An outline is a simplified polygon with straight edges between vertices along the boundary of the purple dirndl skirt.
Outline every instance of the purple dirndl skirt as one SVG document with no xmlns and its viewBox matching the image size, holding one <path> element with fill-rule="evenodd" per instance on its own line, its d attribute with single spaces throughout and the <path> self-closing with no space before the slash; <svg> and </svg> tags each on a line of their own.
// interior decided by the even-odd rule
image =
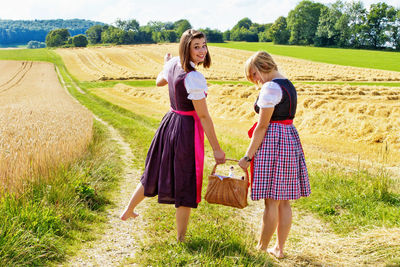
<svg viewBox="0 0 400 267">
<path fill-rule="evenodd" d="M 165 204 L 175 204 L 175 207 L 183 206 L 188 207 L 197 208 L 198 204 L 197 199 L 197 184 L 196 175 L 194 133 L 195 135 L 194 118 L 191 116 L 182 116 L 171 111 L 166 114 L 162 120 L 159 127 L 154 136 L 147 155 L 145 165 L 145 169 L 140 181 L 144 187 L 144 195 L 147 197 L 153 197 L 158 195 L 158 202 Z"/>
<path fill-rule="evenodd" d="M 251 194 L 251 200 L 267 199 L 284 200 L 297 199 L 301 197 L 309 196 L 311 192 L 305 159 L 303 151 L 297 131 L 293 124 L 270 123 L 266 134 L 261 145 L 255 155 L 254 160 L 254 169 Z"/>
</svg>

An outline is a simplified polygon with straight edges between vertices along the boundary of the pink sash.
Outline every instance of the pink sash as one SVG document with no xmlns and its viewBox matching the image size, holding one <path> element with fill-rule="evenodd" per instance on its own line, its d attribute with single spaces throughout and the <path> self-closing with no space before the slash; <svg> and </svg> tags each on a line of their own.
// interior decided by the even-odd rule
<svg viewBox="0 0 400 267">
<path fill-rule="evenodd" d="M 196 177 L 197 193 L 196 200 L 198 204 L 201 200 L 202 181 L 203 177 L 204 155 L 204 131 L 202 125 L 198 116 L 195 110 L 191 111 L 183 111 L 175 110 L 171 109 L 171 111 L 181 115 L 188 116 L 192 116 L 194 119 L 195 134 L 194 135 L 195 155 Z"/>
</svg>

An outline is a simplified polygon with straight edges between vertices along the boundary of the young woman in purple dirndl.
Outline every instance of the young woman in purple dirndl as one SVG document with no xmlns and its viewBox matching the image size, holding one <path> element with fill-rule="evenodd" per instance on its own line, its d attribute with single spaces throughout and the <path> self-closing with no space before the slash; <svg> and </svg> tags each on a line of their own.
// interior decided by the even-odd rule
<svg viewBox="0 0 400 267">
<path fill-rule="evenodd" d="M 225 155 L 218 142 L 214 129 L 213 123 L 208 111 L 206 102 L 207 90 L 207 84 L 203 75 L 194 68 L 200 64 L 207 68 L 211 65 L 211 59 L 208 49 L 205 35 L 201 32 L 191 29 L 183 32 L 179 46 L 179 57 L 172 58 L 168 53 L 164 59 L 165 63 L 163 71 L 157 76 L 156 86 L 163 86 L 168 84 L 171 109 L 163 118 L 149 148 L 145 163 L 145 169 L 141 180 L 128 205 L 121 216 L 122 221 L 139 216 L 133 209 L 146 197 L 152 197 L 158 195 L 158 203 L 174 204 L 176 208 L 177 240 L 183 242 L 186 232 L 191 208 L 196 208 L 201 200 L 201 194 L 204 158 L 204 132 L 207 137 L 213 150 L 216 162 L 220 164 L 225 162 Z"/>
<path fill-rule="evenodd" d="M 267 52 L 259 51 L 249 58 L 245 65 L 246 78 L 256 84 L 262 85 L 259 96 L 254 106 L 255 110 L 259 115 L 259 121 L 249 130 L 249 135 L 252 139 L 245 155 L 239 162 L 240 167 L 247 169 L 250 163 L 252 168 L 251 196 L 252 200 L 264 199 L 265 207 L 260 238 L 258 244 L 259 250 L 267 250 L 272 235 L 277 229 L 277 241 L 273 248 L 268 249 L 268 252 L 278 258 L 284 257 L 283 249 L 291 227 L 292 213 L 289 201 L 303 197 L 309 196 L 311 192 L 305 158 L 297 131 L 293 124 L 297 105 L 297 95 L 296 90 L 292 83 L 279 72 L 276 64 L 272 58 Z"/>
</svg>

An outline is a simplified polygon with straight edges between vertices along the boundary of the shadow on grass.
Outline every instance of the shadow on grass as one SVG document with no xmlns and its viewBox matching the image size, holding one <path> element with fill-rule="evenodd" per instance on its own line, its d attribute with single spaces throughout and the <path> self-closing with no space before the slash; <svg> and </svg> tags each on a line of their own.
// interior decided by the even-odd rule
<svg viewBox="0 0 400 267">
<path fill-rule="evenodd" d="M 207 263 L 214 262 L 212 263 L 227 264 L 250 266 L 274 266 L 268 256 L 264 253 L 259 252 L 254 249 L 253 251 L 246 246 L 246 244 L 233 240 L 212 240 L 204 238 L 199 238 L 193 237 L 187 242 L 182 244 L 190 254 L 194 255 L 198 254 L 200 258 L 210 259 Z"/>
</svg>

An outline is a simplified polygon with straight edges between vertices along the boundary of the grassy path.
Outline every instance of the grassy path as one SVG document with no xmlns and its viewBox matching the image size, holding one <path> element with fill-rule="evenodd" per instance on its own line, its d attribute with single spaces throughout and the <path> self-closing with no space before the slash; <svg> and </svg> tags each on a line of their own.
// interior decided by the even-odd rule
<svg viewBox="0 0 400 267">
<path fill-rule="evenodd" d="M 124 206 L 127 204 L 134 189 L 139 180 L 140 174 L 138 170 L 131 167 L 134 156 L 131 151 L 129 144 L 125 142 L 119 133 L 107 123 L 95 116 L 95 118 L 106 126 L 111 133 L 111 137 L 119 146 L 122 151 L 122 155 L 121 160 L 124 164 L 123 177 L 120 182 L 119 190 L 111 197 L 112 207 L 106 211 L 106 217 L 107 221 L 104 228 L 96 240 L 86 243 L 83 249 L 79 251 L 77 255 L 67 261 L 63 266 L 116 266 L 122 264 L 127 257 L 133 257 L 138 250 L 137 240 L 138 234 L 142 232 L 144 221 L 140 218 L 134 221 L 124 222 L 118 218 Z M 145 204 L 140 207 L 145 210 Z"/>
</svg>

